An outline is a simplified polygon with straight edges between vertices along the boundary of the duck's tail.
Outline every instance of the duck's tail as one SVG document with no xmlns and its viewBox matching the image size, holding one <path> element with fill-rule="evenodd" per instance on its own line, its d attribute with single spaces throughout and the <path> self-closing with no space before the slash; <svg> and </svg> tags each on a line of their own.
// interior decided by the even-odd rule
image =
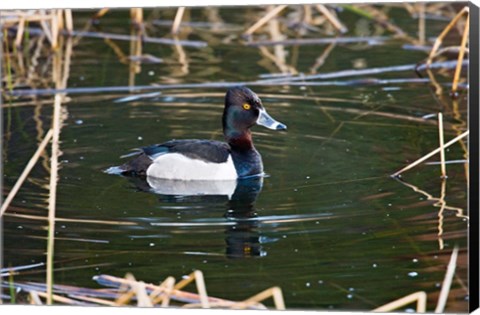
<svg viewBox="0 0 480 315">
<path fill-rule="evenodd" d="M 112 166 L 105 170 L 104 169 L 104 173 L 110 174 L 113 175 L 121 175 L 126 171 L 121 167 L 123 166 Z"/>
<path fill-rule="evenodd" d="M 103 171 L 108 174 L 119 175 L 136 175 L 145 176 L 148 168 L 151 165 L 152 161 L 148 156 L 143 153 L 135 158 L 122 165 L 110 167 Z"/>
</svg>

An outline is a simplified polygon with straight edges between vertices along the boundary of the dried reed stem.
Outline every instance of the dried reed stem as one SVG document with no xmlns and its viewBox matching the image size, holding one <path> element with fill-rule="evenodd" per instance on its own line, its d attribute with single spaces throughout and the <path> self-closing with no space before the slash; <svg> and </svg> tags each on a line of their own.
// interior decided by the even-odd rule
<svg viewBox="0 0 480 315">
<path fill-rule="evenodd" d="M 71 35 L 73 31 L 73 21 L 72 10 L 70 9 L 65 9 L 65 24 L 67 32 Z"/>
<path fill-rule="evenodd" d="M 133 222 L 115 221 L 93 220 L 76 219 L 62 218 L 57 217 L 56 220 L 58 222 L 65 222 L 86 223 L 96 224 L 115 225 L 137 225 L 137 223 Z M 15 217 L 28 219 L 31 220 L 48 220 L 48 217 L 43 216 L 29 215 L 14 213 L 16 214 L 6 213 L 5 216 Z"/>
<path fill-rule="evenodd" d="M 55 221 L 56 203 L 56 197 L 58 174 L 58 158 L 60 153 L 59 144 L 59 139 L 61 120 L 61 108 L 62 94 L 56 94 L 54 101 L 53 130 L 51 159 L 50 170 L 51 170 L 50 179 L 49 203 L 48 210 L 49 208 L 48 219 L 49 224 L 48 229 L 47 252 L 47 303 L 49 306 L 52 302 L 53 280 L 53 262 L 54 240 Z"/>
<path fill-rule="evenodd" d="M 109 8 L 104 8 L 100 9 L 95 15 L 94 13 L 93 19 L 98 19 L 104 16 L 109 10 Z"/>
<path fill-rule="evenodd" d="M 173 277 L 169 276 L 159 285 L 159 287 L 152 291 L 149 297 L 154 305 L 159 303 L 162 302 L 162 307 L 167 307 L 169 304 L 170 300 L 170 296 L 172 292 L 175 283 L 175 279 Z"/>
<path fill-rule="evenodd" d="M 29 293 L 31 301 L 30 300 L 30 304 L 37 305 L 43 305 L 42 301 L 41 301 L 37 291 L 30 291 Z"/>
<path fill-rule="evenodd" d="M 464 58 L 467 42 L 469 31 L 469 24 L 470 16 L 468 13 L 467 17 L 460 47 L 461 47 L 459 54 L 458 59 L 457 65 L 455 70 L 453 82 L 452 87 L 452 92 L 456 92 L 458 87 L 458 84 L 461 72 L 461 65 Z"/>
<path fill-rule="evenodd" d="M 423 291 L 419 291 L 394 301 L 372 310 L 374 312 L 390 312 L 401 307 L 409 304 L 417 301 L 417 306 L 416 311 L 419 313 L 426 313 L 426 308 L 427 294 Z"/>
<path fill-rule="evenodd" d="M 395 177 L 399 175 L 405 171 L 410 169 L 417 165 L 426 160 L 437 153 L 441 151 L 442 148 L 437 148 L 431 152 L 421 158 L 417 160 L 400 170 L 390 176 Z M 443 146 L 444 149 L 450 146 L 456 142 L 463 138 L 469 134 L 468 130 L 451 140 Z"/>
<path fill-rule="evenodd" d="M 46 146 L 52 137 L 53 131 L 51 128 L 47 133 L 34 154 L 31 158 L 20 176 L 12 189 L 3 203 L 0 209 L 0 217 L 2 216 L 10 204 L 12 200 L 18 191 L 32 169 L 41 155 Z"/>
<path fill-rule="evenodd" d="M 190 283 L 194 280 L 195 280 L 200 301 L 202 308 L 209 308 L 209 304 L 208 297 L 204 280 L 202 271 L 197 270 L 188 275 L 188 277 L 177 283 L 174 287 L 175 290 L 178 290 L 184 287 Z"/>
<path fill-rule="evenodd" d="M 208 298 L 206 287 L 202 272 L 198 270 L 197 269 L 194 273 L 195 278 L 196 282 L 197 290 L 198 291 L 202 308 L 210 308 Z"/>
<path fill-rule="evenodd" d="M 425 9 L 426 3 L 419 2 L 417 5 L 418 5 L 418 23 L 419 21 L 418 28 L 419 44 L 423 45 L 425 44 L 426 30 Z"/>
<path fill-rule="evenodd" d="M 443 313 L 445 308 L 454 274 L 455 274 L 456 264 L 457 259 L 458 255 L 458 246 L 455 246 L 452 253 L 447 269 L 442 286 L 437 305 L 435 309 L 435 313 Z"/>
<path fill-rule="evenodd" d="M 132 289 L 133 289 L 136 295 L 137 301 L 137 306 L 142 307 L 153 307 L 152 301 L 150 299 L 146 291 L 146 287 L 144 282 L 140 281 L 136 281 Z"/>
<path fill-rule="evenodd" d="M 133 23 L 139 26 L 140 25 L 143 23 L 143 9 L 141 8 L 131 8 L 130 12 L 131 14 L 131 18 Z"/>
<path fill-rule="evenodd" d="M 466 6 L 454 17 L 441 33 L 436 39 L 432 49 L 427 60 L 427 65 L 429 65 L 432 63 L 433 57 L 443 41 L 443 39 L 446 35 L 460 18 L 464 13 L 468 14 L 469 10 L 468 6 Z M 468 23 L 467 26 L 468 28 Z"/>
<path fill-rule="evenodd" d="M 83 304 L 79 302 L 78 301 L 61 296 L 53 294 L 49 297 L 49 295 L 50 294 L 38 291 L 37 292 L 37 293 L 40 297 L 47 298 L 47 302 L 49 298 L 53 299 L 53 300 L 58 302 L 67 304 L 72 305 L 74 305 Z"/>
<path fill-rule="evenodd" d="M 52 47 L 53 49 L 57 49 L 58 45 L 58 38 L 60 29 L 59 26 L 59 21 L 57 15 L 55 14 L 55 10 L 52 10 L 51 17 L 51 21 L 50 25 L 51 27 L 52 43 L 51 41 Z"/>
<path fill-rule="evenodd" d="M 322 4 L 317 4 L 316 6 L 317 10 L 323 14 L 334 28 L 342 34 L 348 31 L 348 30 L 339 20 L 336 16 L 334 16 L 326 6 Z"/>
<path fill-rule="evenodd" d="M 272 287 L 257 294 L 247 299 L 232 306 L 232 308 L 245 308 L 252 305 L 260 302 L 270 297 L 272 297 L 274 301 L 275 306 L 277 310 L 285 310 L 285 305 L 282 292 L 279 287 Z"/>
<path fill-rule="evenodd" d="M 447 177 L 446 172 L 445 155 L 444 140 L 443 121 L 443 117 L 442 113 L 438 113 L 438 119 L 439 139 L 439 146 L 440 150 L 441 170 L 441 174 L 442 178 L 446 178 Z"/>
<path fill-rule="evenodd" d="M 172 27 L 171 32 L 173 34 L 177 34 L 179 30 L 180 25 L 182 20 L 183 15 L 185 11 L 185 7 L 179 7 L 177 10 Z"/>
<path fill-rule="evenodd" d="M 244 36 L 249 36 L 255 32 L 255 31 L 266 23 L 277 15 L 288 6 L 286 5 L 280 5 L 276 7 L 275 7 L 253 25 L 246 31 L 245 30 Z"/>
<path fill-rule="evenodd" d="M 23 35 L 25 27 L 25 19 L 24 17 L 20 17 L 19 25 L 17 31 L 15 42 L 16 47 L 20 47 L 21 46 L 22 38 L 23 40 Z"/>
<path fill-rule="evenodd" d="M 118 305 L 114 302 L 108 300 L 97 298 L 85 296 L 71 295 L 71 297 L 73 297 L 76 299 L 94 303 L 98 305 L 115 306 L 117 306 Z"/>
</svg>

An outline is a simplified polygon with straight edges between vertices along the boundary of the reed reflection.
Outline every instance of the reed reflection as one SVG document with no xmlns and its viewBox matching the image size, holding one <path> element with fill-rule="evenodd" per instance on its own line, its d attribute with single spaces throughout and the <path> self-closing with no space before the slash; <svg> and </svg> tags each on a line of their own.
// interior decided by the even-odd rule
<svg viewBox="0 0 480 315">
<path fill-rule="evenodd" d="M 217 181 L 186 181 L 161 179 L 150 177 L 143 178 L 137 177 L 131 177 L 130 179 L 139 190 L 153 193 L 159 195 L 160 202 L 169 203 L 195 203 L 195 205 L 212 203 L 225 205 L 225 211 L 224 216 L 229 224 L 225 224 L 225 238 L 226 246 L 225 253 L 227 258 L 241 258 L 266 256 L 266 253 L 262 247 L 260 241 L 262 238 L 258 229 L 258 220 L 255 220 L 258 216 L 256 212 L 255 203 L 262 189 L 263 183 L 263 177 L 259 177 L 239 180 Z"/>
</svg>

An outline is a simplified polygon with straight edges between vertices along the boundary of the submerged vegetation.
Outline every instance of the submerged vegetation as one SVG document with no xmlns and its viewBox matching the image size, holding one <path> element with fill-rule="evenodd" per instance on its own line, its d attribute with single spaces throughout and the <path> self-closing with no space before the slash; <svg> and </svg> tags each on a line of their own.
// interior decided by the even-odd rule
<svg viewBox="0 0 480 315">
<path fill-rule="evenodd" d="M 438 3 L 359 4 L 246 7 L 238 10 L 233 21 L 223 18 L 223 7 L 153 9 L 132 8 L 127 16 L 124 11 L 103 9 L 96 12 L 77 12 L 70 10 L 1 11 L 2 57 L 3 162 L 14 158 L 18 133 L 14 124 L 34 124 L 36 148 L 17 175 L 5 167 L 4 172 L 16 178 L 14 185 L 7 181 L 0 213 L 3 219 L 38 224 L 45 233 L 45 262 L 1 268 L 3 303 L 26 303 L 37 304 L 170 306 L 170 299 L 184 307 L 267 308 L 260 302 L 272 296 L 276 310 L 288 308 L 283 296 L 287 290 L 278 284 L 247 299 L 236 301 L 208 296 L 202 273 L 197 270 L 178 283 L 170 276 L 158 285 L 138 281 L 129 273 L 124 279 L 106 275 L 94 276 L 97 283 L 111 289 L 94 289 L 59 283 L 53 277 L 63 263 L 55 258 L 55 244 L 58 239 L 58 225 L 67 222 L 96 226 L 123 226 L 133 229 L 138 227 L 139 222 L 112 218 L 108 220 L 83 218 L 80 208 L 78 217 L 62 217 L 57 214 L 57 188 L 62 185 L 62 132 L 68 131 L 69 108 L 83 101 L 93 103 L 137 104 L 163 98 L 180 99 L 179 105 L 203 98 L 219 98 L 224 94 L 217 90 L 236 85 L 285 89 L 287 93 L 264 92 L 261 96 L 283 102 L 311 102 L 328 121 L 338 123 L 330 134 L 314 135 L 322 141 L 318 148 L 345 140 L 335 138 L 348 125 L 410 128 L 409 123 L 436 128 L 438 145 L 419 149 L 424 155 L 406 152 L 409 158 L 388 171 L 400 188 L 406 187 L 435 207 L 436 218 L 428 218 L 443 258 L 441 267 L 432 265 L 428 268 L 444 271 L 443 283 L 433 291 L 415 288 L 394 299 L 373 302 L 355 292 L 370 310 L 383 312 L 397 310 L 416 302 L 416 312 L 466 311 L 465 304 L 457 301 L 469 293 L 463 277 L 455 273 L 456 265 L 466 268 L 467 247 L 464 243 L 446 248 L 444 238 L 455 240 L 457 231 L 445 231 L 444 216 L 469 221 L 465 205 L 451 204 L 447 192 L 448 164 L 463 165 L 464 174 L 455 173 L 448 184 L 459 183 L 454 189 L 458 193 L 459 187 L 467 187 L 469 179 L 466 112 L 469 12 L 464 3 Z M 85 52 L 78 48 L 88 39 L 93 39 L 128 69 L 128 84 L 111 86 L 100 84 L 100 68 L 86 85 L 70 85 L 72 63 Z M 414 103 L 396 104 L 386 109 L 382 103 L 370 104 L 368 99 L 328 95 L 318 96 L 314 92 L 315 87 L 383 88 L 387 91 L 402 86 L 420 87 L 428 85 L 436 106 L 423 116 Z M 256 49 L 261 58 L 257 65 L 268 71 L 253 79 L 240 73 L 220 78 L 214 70 L 224 51 L 212 49 L 216 45 L 232 45 L 238 49 Z M 401 50 L 424 53 L 424 57 L 407 63 L 367 67 L 361 53 L 364 49 L 384 45 L 392 41 L 401 42 Z M 438 186 L 408 183 L 406 174 L 435 155 L 439 157 L 437 173 L 430 172 Z M 44 208 L 33 211 L 13 202 L 25 185 L 35 185 L 47 191 L 43 201 Z M 136 84 L 145 81 L 145 68 L 152 65 L 157 67 L 170 66 L 171 71 L 146 85 Z M 266 219 L 259 224 L 319 222 L 322 216 L 300 216 L 283 219 Z M 306 70 L 299 67 L 303 48 L 319 45 L 318 55 Z M 361 52 L 356 59 L 339 61 L 336 69 L 328 64 L 339 49 Z M 202 61 L 197 52 L 203 49 L 211 56 L 197 78 L 191 75 Z M 445 27 L 432 38 L 428 36 L 427 24 L 431 21 L 441 21 Z M 48 182 L 29 177 L 36 167 L 47 171 Z M 23 122 L 17 110 L 34 107 L 34 115 Z M 164 54 L 162 48 L 145 52 L 145 44 L 171 47 L 172 55 Z M 372 180 L 369 176 L 358 179 L 353 171 L 352 178 L 342 182 L 328 182 L 333 185 Z M 25 281 L 33 272 L 45 275 L 45 283 Z M 195 279 L 198 295 L 180 290 Z M 416 25 L 397 25 L 398 16 L 415 21 Z M 242 255 L 252 256 L 251 240 L 242 249 Z M 331 288 L 352 295 L 353 290 L 345 289 L 332 282 Z M 117 25 L 109 27 L 108 18 L 119 14 Z M 366 195 L 364 200 L 379 200 L 384 194 Z M 243 224 L 256 220 L 253 215 L 234 223 Z M 99 56 L 89 67 L 104 67 Z M 317 189 L 326 183 L 316 183 L 308 187 Z M 363 122 L 360 118 L 369 116 L 373 121 Z M 246 61 L 239 61 L 236 67 L 242 67 Z M 454 145 L 457 149 L 445 156 Z M 81 125 L 84 121 L 77 119 L 74 123 Z M 454 281 L 459 285 L 451 291 Z M 30 133 L 19 137 L 30 138 Z M 95 266 L 86 264 L 82 268 Z"/>
</svg>

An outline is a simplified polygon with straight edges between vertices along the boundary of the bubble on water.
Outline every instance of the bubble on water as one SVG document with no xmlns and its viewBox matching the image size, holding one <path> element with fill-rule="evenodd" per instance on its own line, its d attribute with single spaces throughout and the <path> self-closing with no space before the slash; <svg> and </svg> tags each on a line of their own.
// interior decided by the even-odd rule
<svg viewBox="0 0 480 315">
<path fill-rule="evenodd" d="M 20 225 L 16 227 L 19 229 L 23 229 L 23 226 Z"/>
<path fill-rule="evenodd" d="M 348 299 L 352 299 L 353 297 L 353 295 L 352 294 L 348 294 L 347 297 Z"/>
<path fill-rule="evenodd" d="M 435 283 L 435 287 L 437 288 L 441 287 L 441 283 Z"/>
<path fill-rule="evenodd" d="M 372 265 L 373 268 L 377 268 L 377 264 L 375 263 L 373 264 Z"/>
<path fill-rule="evenodd" d="M 205 264 L 209 262 L 206 260 L 201 261 Z"/>
<path fill-rule="evenodd" d="M 410 272 L 409 271 L 408 276 L 413 277 L 414 277 L 418 276 L 418 273 L 413 271 L 414 272 Z"/>
<path fill-rule="evenodd" d="M 83 120 L 79 119 L 77 120 L 75 120 L 75 124 L 80 125 L 84 124 L 83 123 Z"/>
<path fill-rule="evenodd" d="M 390 207 L 393 205 L 390 203 L 387 205 Z"/>
<path fill-rule="evenodd" d="M 151 247 L 155 246 L 155 243 L 150 243 L 149 246 Z"/>
<path fill-rule="evenodd" d="M 156 73 L 154 71 L 150 70 L 148 73 L 149 76 L 152 76 Z"/>
<path fill-rule="evenodd" d="M 142 136 L 138 136 L 137 140 L 138 139 L 139 140 L 143 140 L 143 137 Z"/>
<path fill-rule="evenodd" d="M 323 284 L 323 280 L 318 280 L 318 284 Z"/>
<path fill-rule="evenodd" d="M 306 176 L 306 179 L 310 179 L 310 176 Z"/>
<path fill-rule="evenodd" d="M 415 313 L 416 311 L 417 310 L 410 308 L 405 309 L 405 312 L 408 313 Z"/>
<path fill-rule="evenodd" d="M 411 262 L 417 263 L 418 261 L 419 260 L 415 258 L 411 260 L 413 261 Z"/>
<path fill-rule="evenodd" d="M 308 282 L 304 285 L 307 287 L 310 287 L 311 283 L 310 285 L 310 282 Z"/>
<path fill-rule="evenodd" d="M 348 290 L 351 292 L 355 291 L 356 290 L 352 287 L 351 286 Z"/>
<path fill-rule="evenodd" d="M 287 235 L 282 235 L 282 238 L 287 238 Z"/>
</svg>

